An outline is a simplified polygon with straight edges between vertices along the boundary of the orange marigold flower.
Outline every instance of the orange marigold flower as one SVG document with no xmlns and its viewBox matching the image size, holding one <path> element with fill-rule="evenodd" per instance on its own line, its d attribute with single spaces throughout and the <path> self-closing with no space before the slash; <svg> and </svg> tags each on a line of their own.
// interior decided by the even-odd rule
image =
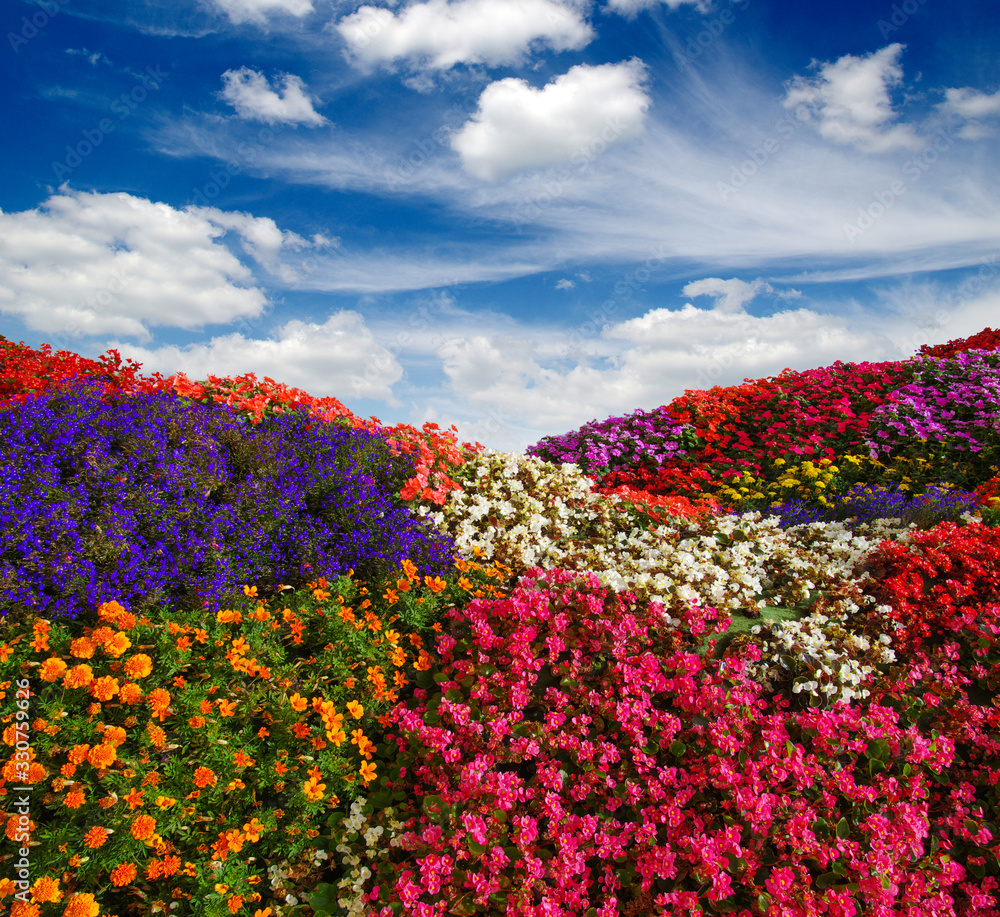
<svg viewBox="0 0 1000 917">
<path fill-rule="evenodd" d="M 366 786 L 376 777 L 376 766 L 368 761 L 366 761 L 361 764 L 359 771 L 360 775 Z"/>
<path fill-rule="evenodd" d="M 126 682 L 119 690 L 119 697 L 122 703 L 129 705 L 133 705 L 139 703 L 143 696 L 143 691 L 141 687 L 133 682 Z"/>
<path fill-rule="evenodd" d="M 318 779 L 314 777 L 310 777 L 303 785 L 303 791 L 306 797 L 310 801 L 318 801 L 322 799 L 326 788 L 326 783 L 320 783 Z"/>
<path fill-rule="evenodd" d="M 40 917 L 40 908 L 35 904 L 20 900 L 14 902 L 10 912 L 11 917 Z"/>
<path fill-rule="evenodd" d="M 67 794 L 63 802 L 67 808 L 75 809 L 81 807 L 86 801 L 86 797 L 84 792 L 80 790 L 73 790 Z"/>
<path fill-rule="evenodd" d="M 115 621 L 125 610 L 123 606 L 116 601 L 112 601 L 103 603 L 97 608 L 98 616 L 104 619 Z"/>
<path fill-rule="evenodd" d="M 194 776 L 194 782 L 197 787 L 202 788 L 209 786 L 215 786 L 217 781 L 217 776 L 211 769 L 204 767 L 200 767 L 196 769 Z"/>
<path fill-rule="evenodd" d="M 130 884 L 135 879 L 137 874 L 136 867 L 130 862 L 125 864 L 118 864 L 111 873 L 110 878 L 113 885 L 120 887 Z"/>
<path fill-rule="evenodd" d="M 242 908 L 244 900 L 244 896 L 238 895 L 230 899 L 227 903 L 227 905 L 231 913 L 235 914 Z"/>
<path fill-rule="evenodd" d="M 71 749 L 68 754 L 68 760 L 74 764 L 81 764 L 86 760 L 90 748 L 90 744 L 78 744 Z"/>
<path fill-rule="evenodd" d="M 75 666 L 67 671 L 64 678 L 64 685 L 68 688 L 80 688 L 88 685 L 95 679 L 90 665 L 86 664 L 81 664 Z"/>
<path fill-rule="evenodd" d="M 116 726 L 107 726 L 102 733 L 102 741 L 115 747 L 120 746 L 126 740 L 127 734 L 124 728 Z"/>
<path fill-rule="evenodd" d="M 364 708 L 362 704 L 352 700 L 347 702 L 346 707 L 351 716 L 356 719 L 360 719 L 364 714 Z"/>
<path fill-rule="evenodd" d="M 103 647 L 104 652 L 116 658 L 122 656 L 132 645 L 131 641 L 123 632 L 117 632 L 104 642 Z"/>
<path fill-rule="evenodd" d="M 141 814 L 136 817 L 131 826 L 131 833 L 134 838 L 141 841 L 147 840 L 153 836 L 156 826 L 156 820 L 150 816 L 145 814 Z"/>
<path fill-rule="evenodd" d="M 169 706 L 171 698 L 169 692 L 162 688 L 156 688 L 147 696 L 147 702 L 152 709 L 154 716 L 161 720 L 164 718 L 166 711 Z"/>
<path fill-rule="evenodd" d="M 150 722 L 147 726 L 147 732 L 154 747 L 160 747 L 166 743 L 166 733 L 159 727 Z"/>
<path fill-rule="evenodd" d="M 91 695 L 100 701 L 109 701 L 118 693 L 119 687 L 119 681 L 111 676 L 101 676 L 91 683 L 89 688 Z"/>
<path fill-rule="evenodd" d="M 421 649 L 420 652 L 419 657 L 414 664 L 414 668 L 420 671 L 426 671 L 430 669 L 432 664 L 431 658 L 425 650 Z"/>
<path fill-rule="evenodd" d="M 434 577 L 424 576 L 424 584 L 435 594 L 439 593 L 446 588 L 447 584 L 441 577 L 437 576 Z"/>
<path fill-rule="evenodd" d="M 62 892 L 59 891 L 59 880 L 51 878 L 50 876 L 44 876 L 36 880 L 34 885 L 31 886 L 31 900 L 41 903 L 48 901 L 58 901 L 62 896 Z"/>
<path fill-rule="evenodd" d="M 52 682 L 56 681 L 62 677 L 68 668 L 66 663 L 61 659 L 57 657 L 50 657 L 41 665 L 38 671 L 39 677 L 48 682 Z"/>
<path fill-rule="evenodd" d="M 32 887 L 32 897 L 33 901 L 41 903 L 58 901 L 62 896 L 59 888 L 59 884 L 58 880 L 45 876 L 36 880 Z"/>
<path fill-rule="evenodd" d="M 101 769 L 109 767 L 117 758 L 117 752 L 114 746 L 108 744 L 94 745 L 88 752 L 87 761 L 96 768 Z"/>
<path fill-rule="evenodd" d="M 109 836 L 109 832 L 106 828 L 98 826 L 93 826 L 87 833 L 84 838 L 84 844 L 91 849 L 97 849 L 103 845 L 107 840 Z"/>
<path fill-rule="evenodd" d="M 125 663 L 125 674 L 131 678 L 137 680 L 148 676 L 152 671 L 152 658 L 143 652 L 128 659 Z"/>
<path fill-rule="evenodd" d="M 133 788 L 126 797 L 124 797 L 129 806 L 130 811 L 139 806 L 145 805 L 141 798 L 144 794 L 144 789 L 137 790 Z"/>
<path fill-rule="evenodd" d="M 405 576 L 409 579 L 415 578 L 418 568 L 409 560 L 407 559 L 403 561 L 401 566 Z"/>
<path fill-rule="evenodd" d="M 72 895 L 63 914 L 63 917 L 98 917 L 100 906 L 95 900 L 93 894 L 89 893 L 80 893 Z"/>
<path fill-rule="evenodd" d="M 70 654 L 77 658 L 87 659 L 92 658 L 96 649 L 96 644 L 89 637 L 80 637 L 71 641 L 70 648 Z"/>
<path fill-rule="evenodd" d="M 308 705 L 307 699 L 301 696 L 296 692 L 290 696 L 290 704 L 295 711 L 300 712 L 304 711 Z"/>
<path fill-rule="evenodd" d="M 189 718 L 188 722 L 189 726 L 194 729 L 198 729 L 205 725 L 206 721 L 203 716 L 194 716 Z"/>
<path fill-rule="evenodd" d="M 222 699 L 217 700 L 219 716 L 224 717 L 230 717 L 234 715 L 236 710 L 237 705 L 235 701 L 229 701 Z"/>
<path fill-rule="evenodd" d="M 241 748 L 234 757 L 234 763 L 240 767 L 252 767 L 255 763 L 256 760 L 246 755 L 244 751 Z"/>
</svg>

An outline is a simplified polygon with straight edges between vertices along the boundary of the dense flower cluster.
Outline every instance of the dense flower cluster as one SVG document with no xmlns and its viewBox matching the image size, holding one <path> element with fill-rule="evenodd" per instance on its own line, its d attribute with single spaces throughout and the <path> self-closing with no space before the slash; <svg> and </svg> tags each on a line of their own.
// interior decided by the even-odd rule
<svg viewBox="0 0 1000 917">
<path fill-rule="evenodd" d="M 3 611 L 70 615 L 114 599 L 125 604 L 184 601 L 217 610 L 225 595 L 243 581 L 269 585 L 304 582 L 311 567 L 337 575 L 353 568 L 367 575 L 386 571 L 408 556 L 439 573 L 449 565 L 450 545 L 391 497 L 383 482 L 392 478 L 394 463 L 378 435 L 309 423 L 300 415 L 286 415 L 249 428 L 226 409 L 181 404 L 169 393 L 104 400 L 98 392 L 81 387 L 38 397 L 0 412 L 0 435 L 4 443 L 0 481 L 0 579 Z"/>
<path fill-rule="evenodd" d="M 941 345 L 922 345 L 919 351 L 919 355 L 934 357 L 941 359 L 950 359 L 961 353 L 975 349 L 991 351 L 1000 350 L 1000 330 L 988 328 L 966 339 L 957 339 Z"/>
<path fill-rule="evenodd" d="M 98 362 L 0 343 L 4 363 L 3 595 L 17 611 L 0 624 L 0 833 L 31 846 L 31 883 L 0 878 L 0 910 L 15 917 L 227 917 L 577 917 L 675 917 L 995 917 L 1000 911 L 1000 529 L 1000 476 L 989 415 L 997 364 L 983 335 L 901 364 L 842 364 L 700 393 L 543 441 L 557 462 L 483 451 L 432 425 L 387 427 L 267 378 L 143 378 L 112 351 Z M 47 613 L 16 598 L 35 575 Z M 865 443 L 883 428 L 893 449 L 872 458 Z M 980 451 L 960 449 L 949 428 L 976 437 Z M 27 817 L 14 804 L 27 783 L 33 798 Z M 69 598 L 89 613 L 55 615 Z M 27 681 L 30 714 L 14 713 Z"/>
<path fill-rule="evenodd" d="M 882 519 L 898 519 L 903 525 L 911 524 L 923 530 L 944 521 L 958 521 L 974 512 L 981 501 L 977 494 L 958 490 L 945 485 L 933 485 L 922 494 L 908 495 L 896 485 L 867 485 L 857 484 L 844 494 L 837 494 L 819 506 L 805 499 L 793 500 L 772 506 L 770 512 L 780 517 L 782 526 L 791 526 L 824 521 L 842 521 L 854 527 Z"/>
<path fill-rule="evenodd" d="M 452 616 L 453 631 L 437 639 L 442 669 L 393 714 L 386 773 L 346 825 L 341 844 L 356 872 L 342 884 L 347 913 L 427 915 L 494 913 L 530 917 L 595 914 L 694 915 L 710 910 L 749 915 L 953 914 L 966 870 L 946 855 L 960 832 L 980 831 L 978 820 L 956 830 L 954 819 L 933 809 L 935 778 L 955 764 L 954 741 L 939 735 L 930 743 L 891 707 L 871 703 L 789 714 L 772 705 L 735 663 L 711 664 L 687 652 L 658 653 L 656 610 L 605 590 L 593 577 L 533 572 L 507 600 L 474 603 Z"/>
<path fill-rule="evenodd" d="M 973 488 L 995 473 L 1000 457 L 1000 351 L 973 350 L 960 353 L 952 359 L 925 358 L 914 363 L 914 381 L 901 387 L 874 412 L 866 441 L 873 456 L 889 456 L 899 452 L 933 458 L 936 465 L 961 462 L 966 466 L 965 477 Z"/>
<path fill-rule="evenodd" d="M 561 436 L 546 437 L 527 450 L 526 454 L 540 457 L 554 463 L 575 463 L 592 475 L 599 477 L 614 469 L 647 466 L 655 469 L 671 458 L 686 454 L 683 445 L 687 426 L 674 420 L 664 407 L 651 412 L 639 410 L 621 417 L 613 417 L 601 422 L 594 420 L 575 431 Z"/>
</svg>

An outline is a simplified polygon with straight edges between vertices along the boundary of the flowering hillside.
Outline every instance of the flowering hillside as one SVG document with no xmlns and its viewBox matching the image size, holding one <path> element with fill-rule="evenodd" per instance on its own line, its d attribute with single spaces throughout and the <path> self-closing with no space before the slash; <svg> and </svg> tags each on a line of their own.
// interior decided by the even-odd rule
<svg viewBox="0 0 1000 917">
<path fill-rule="evenodd" d="M 726 914 L 750 917 L 1000 916 L 1000 527 L 1000 333 L 988 330 L 893 363 L 835 365 L 681 396 L 665 406 L 591 423 L 516 455 L 492 452 L 433 425 L 389 427 L 270 380 L 146 376 L 112 351 L 97 361 L 0 340 L 0 423 L 3 427 L 0 550 L 0 832 L 0 912 L 15 917 L 122 917 L 126 915 L 608 917 Z"/>
</svg>

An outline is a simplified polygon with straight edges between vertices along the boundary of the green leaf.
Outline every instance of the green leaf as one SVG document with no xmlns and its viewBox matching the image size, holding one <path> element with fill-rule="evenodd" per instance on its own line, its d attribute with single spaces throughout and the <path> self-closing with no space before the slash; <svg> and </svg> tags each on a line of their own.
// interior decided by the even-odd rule
<svg viewBox="0 0 1000 917">
<path fill-rule="evenodd" d="M 837 836 L 842 839 L 845 839 L 849 837 L 851 833 L 851 827 L 850 823 L 846 817 L 839 819 L 836 830 Z"/>
<path fill-rule="evenodd" d="M 427 817 L 440 822 L 444 818 L 445 807 L 443 798 L 438 795 L 429 795 L 424 798 L 422 806 L 423 812 Z"/>
<path fill-rule="evenodd" d="M 315 912 L 317 917 L 326 917 L 337 913 L 339 909 L 337 898 L 337 886 L 324 882 L 317 885 L 314 891 L 309 894 L 308 898 L 309 904 Z"/>
<path fill-rule="evenodd" d="M 684 742 L 679 739 L 675 739 L 670 745 L 669 748 L 670 752 L 676 757 L 680 757 L 686 752 L 687 748 Z"/>
<path fill-rule="evenodd" d="M 765 893 L 762 893 L 758 895 L 757 903 L 761 913 L 765 915 L 769 912 L 771 906 L 772 900 L 769 894 Z"/>
<path fill-rule="evenodd" d="M 506 823 L 508 819 L 508 815 L 506 811 L 502 809 L 497 808 L 493 810 L 493 817 L 498 821 L 502 823 Z"/>
<path fill-rule="evenodd" d="M 473 839 L 470 835 L 466 835 L 466 843 L 471 853 L 476 856 L 480 856 L 486 852 L 488 848 L 484 845 L 480 844 Z"/>
</svg>

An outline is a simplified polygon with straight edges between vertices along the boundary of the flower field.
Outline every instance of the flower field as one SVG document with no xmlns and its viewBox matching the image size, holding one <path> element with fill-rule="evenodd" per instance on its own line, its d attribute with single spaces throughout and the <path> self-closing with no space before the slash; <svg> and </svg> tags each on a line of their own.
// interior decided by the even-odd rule
<svg viewBox="0 0 1000 917">
<path fill-rule="evenodd" d="M 0 833 L 0 913 L 18 917 L 120 917 L 155 914 L 263 917 L 566 917 L 1000 915 L 1000 332 L 990 329 L 892 363 L 839 364 L 700 392 L 542 440 L 520 455 L 492 452 L 433 425 L 391 427 L 270 379 L 147 375 L 112 351 L 95 361 L 0 340 Z"/>
</svg>

